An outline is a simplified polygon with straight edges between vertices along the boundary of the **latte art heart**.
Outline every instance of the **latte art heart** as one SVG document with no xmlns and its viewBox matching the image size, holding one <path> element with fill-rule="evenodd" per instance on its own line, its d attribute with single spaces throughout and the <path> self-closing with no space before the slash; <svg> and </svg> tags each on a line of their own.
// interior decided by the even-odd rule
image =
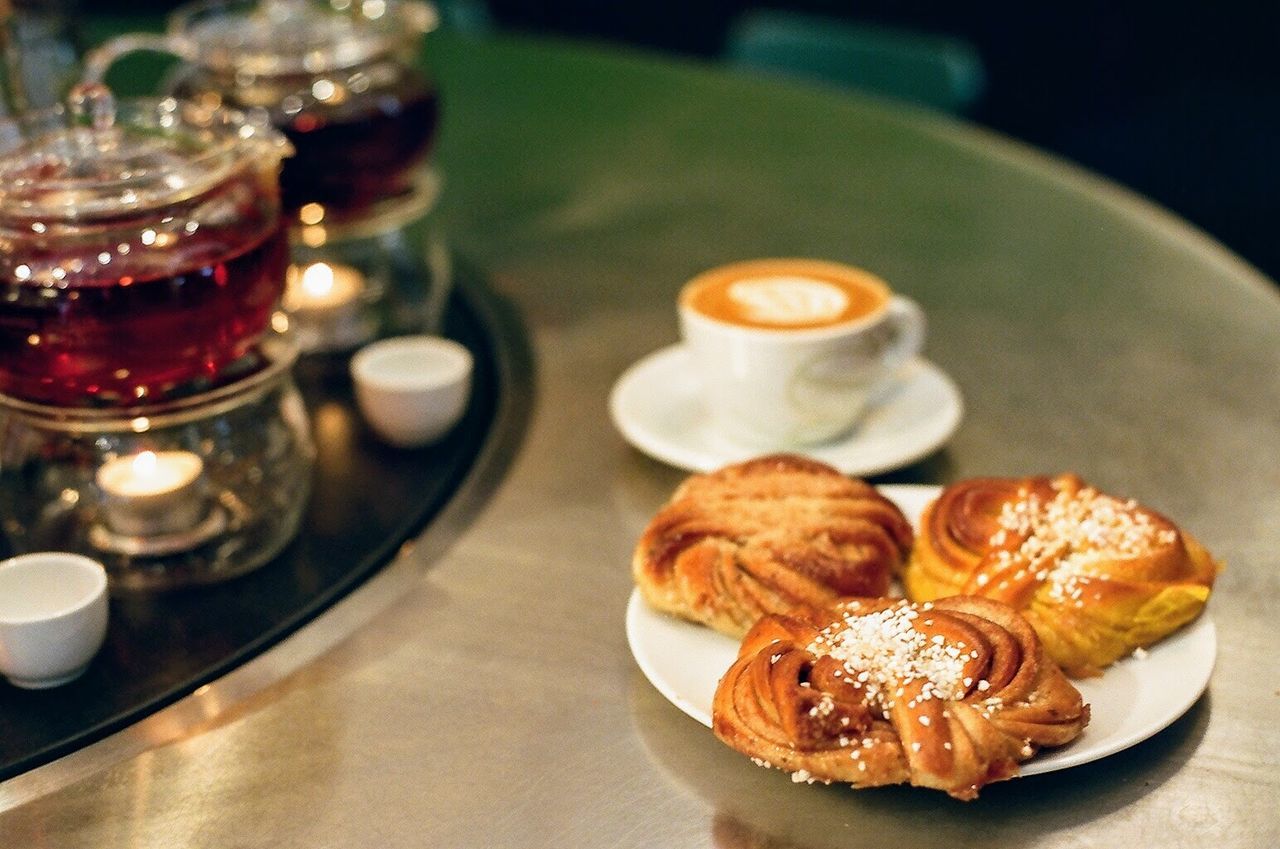
<svg viewBox="0 0 1280 849">
<path fill-rule="evenodd" d="M 786 325 L 820 323 L 838 319 L 849 305 L 849 297 L 840 287 L 824 281 L 805 277 L 777 276 L 746 279 L 733 282 L 728 289 L 729 298 L 742 312 L 744 318 L 753 322 Z"/>
<path fill-rule="evenodd" d="M 741 262 L 713 269 L 691 280 L 683 289 L 680 296 L 681 307 L 711 320 L 734 326 L 786 332 L 835 327 L 876 317 L 888 306 L 893 294 L 882 280 L 863 270 L 822 261 L 778 259 Z"/>
</svg>

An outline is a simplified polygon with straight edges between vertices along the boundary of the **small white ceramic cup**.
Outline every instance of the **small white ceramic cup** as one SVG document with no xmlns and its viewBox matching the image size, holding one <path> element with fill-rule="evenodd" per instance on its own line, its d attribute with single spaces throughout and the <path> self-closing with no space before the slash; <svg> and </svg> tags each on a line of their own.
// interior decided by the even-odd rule
<svg viewBox="0 0 1280 849">
<path fill-rule="evenodd" d="M 803 259 L 764 259 L 717 267 L 690 280 L 681 290 L 678 306 L 683 343 L 699 378 L 716 433 L 735 442 L 765 449 L 785 449 L 836 440 L 851 430 L 880 391 L 923 346 L 926 320 L 917 303 L 892 292 L 886 282 L 864 270 L 836 263 Z"/>
<path fill-rule="evenodd" d="M 439 337 L 422 335 L 389 338 L 366 345 L 353 356 L 350 366 L 358 407 L 372 430 L 387 442 L 400 447 L 416 447 L 429 444 L 443 437 L 461 417 L 469 397 L 474 362 L 471 353 L 459 343 Z"/>
<path fill-rule="evenodd" d="M 16 686 L 31 689 L 49 688 L 69 682 L 81 674 L 102 645 L 106 632 L 108 616 L 107 576 L 102 564 L 81 554 L 59 552 L 42 552 L 21 555 L 0 562 L 0 672 Z"/>
</svg>

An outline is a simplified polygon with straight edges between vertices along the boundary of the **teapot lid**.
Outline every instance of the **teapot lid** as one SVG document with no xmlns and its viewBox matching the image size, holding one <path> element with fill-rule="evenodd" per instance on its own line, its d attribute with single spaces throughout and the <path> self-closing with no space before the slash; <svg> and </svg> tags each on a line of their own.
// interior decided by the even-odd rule
<svg viewBox="0 0 1280 849">
<path fill-rule="evenodd" d="M 433 6 L 421 0 L 207 0 L 182 6 L 169 17 L 169 32 L 186 46 L 187 59 L 214 70 L 262 75 L 309 74 L 349 67 L 416 43 L 419 38 L 436 27 L 439 18 Z"/>
<path fill-rule="evenodd" d="M 195 197 L 221 182 L 248 157 L 258 162 L 272 155 L 277 161 L 292 152 L 284 137 L 268 125 L 252 123 L 240 112 L 166 98 L 130 100 L 117 103 L 107 88 L 97 82 L 75 86 L 66 104 L 0 120 L 0 213 L 24 219 L 71 221 L 106 217 L 161 206 Z"/>
</svg>

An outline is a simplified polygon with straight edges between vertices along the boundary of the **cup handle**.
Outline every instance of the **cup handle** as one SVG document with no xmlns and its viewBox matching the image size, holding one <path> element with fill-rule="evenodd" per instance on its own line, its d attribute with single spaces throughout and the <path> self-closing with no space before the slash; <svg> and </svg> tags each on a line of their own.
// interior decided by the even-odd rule
<svg viewBox="0 0 1280 849">
<path fill-rule="evenodd" d="M 147 33 L 131 33 L 110 39 L 88 53 L 84 62 L 83 81 L 89 83 L 102 83 L 111 66 L 122 57 L 133 52 L 146 51 L 171 54 L 185 61 L 194 61 L 196 52 L 193 44 L 179 35 L 167 35 Z"/>
<path fill-rule="evenodd" d="M 889 323 L 893 330 L 894 337 L 885 354 L 884 364 L 887 372 L 893 373 L 922 350 L 925 338 L 926 326 L 925 313 L 916 301 L 900 295 L 896 295 L 891 299 L 888 309 Z"/>
</svg>

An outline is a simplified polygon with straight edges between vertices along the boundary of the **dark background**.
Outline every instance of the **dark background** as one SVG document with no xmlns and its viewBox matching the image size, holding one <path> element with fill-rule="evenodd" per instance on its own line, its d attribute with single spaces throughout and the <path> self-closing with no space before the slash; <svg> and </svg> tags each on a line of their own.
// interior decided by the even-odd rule
<svg viewBox="0 0 1280 849">
<path fill-rule="evenodd" d="M 1280 4 L 1272 0 L 1224 0 L 1214 3 L 1082 0 L 1069 3 L 1002 2 L 960 3 L 937 0 L 861 0 L 857 4 L 818 0 L 765 4 L 736 0 L 545 0 L 438 0 L 446 20 L 476 26 L 586 39 L 712 60 L 721 57 L 732 22 L 749 9 L 784 9 L 964 40 L 978 52 L 987 75 L 983 94 L 966 115 L 969 119 L 1074 161 L 1126 185 L 1210 233 L 1274 279 L 1280 279 L 1280 65 Z M 162 0 L 87 0 L 85 10 L 161 13 L 176 4 Z"/>
</svg>

